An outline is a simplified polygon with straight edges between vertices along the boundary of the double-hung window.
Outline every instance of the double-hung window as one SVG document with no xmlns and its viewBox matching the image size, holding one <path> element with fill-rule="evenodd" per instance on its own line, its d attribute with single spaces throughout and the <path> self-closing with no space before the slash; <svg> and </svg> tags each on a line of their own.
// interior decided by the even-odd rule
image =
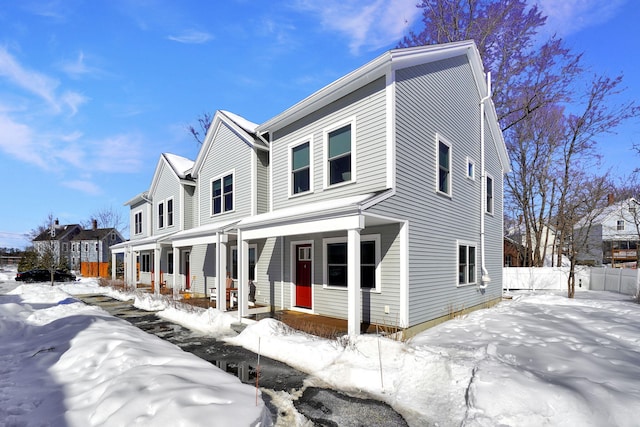
<svg viewBox="0 0 640 427">
<path fill-rule="evenodd" d="M 173 226 L 174 219 L 173 218 L 173 199 L 168 199 L 166 203 L 167 203 L 167 226 Z"/>
<path fill-rule="evenodd" d="M 248 280 L 255 281 L 256 271 L 256 257 L 257 245 L 250 245 L 248 254 L 249 274 Z M 238 269 L 238 254 L 237 247 L 232 247 L 231 252 L 231 275 L 234 280 L 239 280 Z"/>
<path fill-rule="evenodd" d="M 490 175 L 486 175 L 486 213 L 493 214 L 494 210 L 494 188 L 493 179 Z"/>
<path fill-rule="evenodd" d="M 142 233 L 142 211 L 138 212 L 134 215 L 134 223 L 135 233 L 133 234 L 138 234 Z"/>
<path fill-rule="evenodd" d="M 355 181 L 355 118 L 351 118 L 349 121 L 338 124 L 334 127 L 324 131 L 325 155 L 325 186 L 337 185 L 343 183 Z"/>
<path fill-rule="evenodd" d="M 437 184 L 437 190 L 442 193 L 449 195 L 451 195 L 451 145 L 446 142 L 442 139 L 438 137 L 437 140 L 437 157 L 438 161 Z"/>
<path fill-rule="evenodd" d="M 476 247 L 471 244 L 467 244 L 459 243 L 458 248 L 458 285 L 463 285 L 474 284 L 476 281 Z"/>
<path fill-rule="evenodd" d="M 212 215 L 219 214 L 225 212 L 232 211 L 234 207 L 233 206 L 233 174 L 229 174 L 220 178 L 212 180 L 211 186 L 212 196 L 212 200 L 211 211 Z"/>
<path fill-rule="evenodd" d="M 164 202 L 160 202 L 158 206 L 158 228 L 164 228 Z"/>
<path fill-rule="evenodd" d="M 617 224 L 616 227 L 617 231 L 624 231 L 625 229 L 625 221 L 623 220 L 617 220 Z"/>
<path fill-rule="evenodd" d="M 173 274 L 174 270 L 173 269 L 173 265 L 174 261 L 173 252 L 168 252 L 167 255 L 167 274 Z"/>
<path fill-rule="evenodd" d="M 290 156 L 291 172 L 291 194 L 293 195 L 311 191 L 311 145 L 310 141 L 308 141 L 291 148 Z"/>
<path fill-rule="evenodd" d="M 347 264 L 348 248 L 346 239 L 336 238 L 325 239 L 325 282 L 327 286 L 334 287 L 347 287 L 347 274 L 348 262 Z M 378 284 L 378 266 L 380 262 L 379 241 L 379 236 L 362 236 L 360 246 L 360 287 L 367 289 L 376 289 Z"/>
</svg>

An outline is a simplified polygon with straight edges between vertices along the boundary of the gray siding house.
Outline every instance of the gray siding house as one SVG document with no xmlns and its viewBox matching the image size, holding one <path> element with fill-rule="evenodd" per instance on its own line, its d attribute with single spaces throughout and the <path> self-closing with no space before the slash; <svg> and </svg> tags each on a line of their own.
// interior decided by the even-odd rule
<svg viewBox="0 0 640 427">
<path fill-rule="evenodd" d="M 479 53 L 473 41 L 391 50 L 313 94 L 259 126 L 227 112 L 217 112 L 191 172 L 195 183 L 193 227 L 159 239 L 173 247 L 174 272 L 188 259 L 191 291 L 206 294 L 216 290 L 218 301 L 223 300 L 224 277 L 228 271 L 239 291 L 238 319 L 256 312 L 285 309 L 346 319 L 350 336 L 359 334 L 363 324 L 376 323 L 402 328 L 411 334 L 459 310 L 480 307 L 502 297 L 503 176 L 510 167 Z M 170 285 L 185 290 L 185 283 L 175 279 Z"/>
</svg>

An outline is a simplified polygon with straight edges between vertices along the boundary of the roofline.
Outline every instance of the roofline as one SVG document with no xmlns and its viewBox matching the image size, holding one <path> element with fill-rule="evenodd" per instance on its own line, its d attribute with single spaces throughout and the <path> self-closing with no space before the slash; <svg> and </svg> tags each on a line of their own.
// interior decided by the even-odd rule
<svg viewBox="0 0 640 427">
<path fill-rule="evenodd" d="M 144 192 L 138 194 L 129 200 L 124 203 L 123 206 L 132 205 L 140 201 L 145 201 L 143 202 L 151 203 L 151 198 L 150 200 L 148 191 L 144 191 Z"/>
<path fill-rule="evenodd" d="M 431 62 L 467 53 L 470 48 L 476 49 L 473 41 L 462 41 L 450 43 L 390 50 L 386 52 L 364 65 L 322 88 L 286 110 L 257 127 L 256 132 L 260 134 L 279 129 L 291 123 L 365 85 L 383 76 L 389 71 L 408 67 L 418 63 Z"/>
</svg>

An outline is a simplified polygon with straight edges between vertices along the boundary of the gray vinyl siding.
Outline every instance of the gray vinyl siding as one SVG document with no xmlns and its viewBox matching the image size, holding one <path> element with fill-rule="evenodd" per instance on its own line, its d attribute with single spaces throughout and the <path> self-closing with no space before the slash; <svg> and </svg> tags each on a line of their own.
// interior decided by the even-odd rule
<svg viewBox="0 0 640 427">
<path fill-rule="evenodd" d="M 180 197 L 181 185 L 178 178 L 164 160 L 161 160 L 160 173 L 153 192 L 150 196 L 153 203 L 153 213 L 154 219 L 153 224 L 153 235 L 160 235 L 180 230 L 181 218 L 181 199 Z M 167 201 L 172 198 L 173 200 L 173 225 L 168 226 Z M 163 203 L 164 209 L 164 227 L 159 229 L 158 209 L 160 203 Z"/>
<path fill-rule="evenodd" d="M 272 161 L 274 210 L 289 206 L 383 190 L 386 186 L 386 161 L 385 78 L 380 78 L 346 96 L 274 133 L 272 145 Z M 323 161 L 324 151 L 323 130 L 351 117 L 355 117 L 356 121 L 355 137 L 356 141 L 356 183 L 344 185 L 328 189 L 323 189 L 324 175 Z M 303 142 L 309 135 L 313 135 L 313 193 L 289 198 L 289 169 L 288 160 L 290 143 Z"/>
<path fill-rule="evenodd" d="M 252 149 L 223 123 L 221 123 L 216 139 L 212 144 L 198 176 L 198 196 L 200 225 L 208 224 L 226 220 L 245 217 L 251 215 L 251 198 L 252 174 L 251 169 Z M 211 216 L 211 180 L 223 176 L 232 171 L 234 172 L 234 206 L 232 211 Z"/>
<path fill-rule="evenodd" d="M 269 153 L 265 151 L 257 151 L 257 214 L 268 212 L 269 208 Z"/>
<path fill-rule="evenodd" d="M 190 257 L 190 265 L 191 287 L 191 292 L 202 294 L 209 293 L 208 289 L 215 286 L 216 269 L 215 262 L 215 244 L 197 245 L 191 248 Z M 184 259 L 181 259 L 181 266 L 184 266 Z"/>
<path fill-rule="evenodd" d="M 284 291 L 288 298 L 288 284 L 282 283 L 281 262 L 282 251 L 281 250 L 281 238 L 268 238 L 257 242 L 257 253 L 256 276 L 256 302 L 259 304 L 282 308 L 281 297 Z M 285 307 L 288 307 L 288 301 L 285 297 Z"/>
<path fill-rule="evenodd" d="M 502 252 L 502 210 L 501 206 L 502 172 L 496 165 L 497 156 L 493 142 L 487 138 L 487 166 L 495 181 L 495 217 L 487 216 L 486 228 L 487 264 L 493 280 L 484 294 L 475 286 L 457 287 L 457 241 L 471 242 L 477 247 L 476 274 L 479 281 L 481 256 L 480 247 L 481 173 L 480 168 L 480 101 L 470 67 L 465 56 L 435 62 L 398 70 L 396 76 L 396 175 L 397 187 L 395 195 L 370 209 L 369 211 L 409 221 L 409 327 L 448 314 L 448 311 L 467 308 L 499 296 L 501 288 L 500 269 L 502 261 L 497 254 Z M 436 192 L 436 134 L 440 134 L 451 144 L 452 164 L 452 196 L 448 197 Z M 476 169 L 475 181 L 467 178 L 467 157 L 474 161 Z"/>
<path fill-rule="evenodd" d="M 195 202 L 195 186 L 184 185 L 183 196 L 184 228 L 185 230 L 190 229 L 194 227 L 195 214 L 194 210 Z"/>
</svg>

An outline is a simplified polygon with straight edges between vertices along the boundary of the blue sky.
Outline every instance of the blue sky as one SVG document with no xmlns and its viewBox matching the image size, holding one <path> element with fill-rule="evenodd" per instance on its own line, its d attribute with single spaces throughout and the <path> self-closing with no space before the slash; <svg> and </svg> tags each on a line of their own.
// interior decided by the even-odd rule
<svg viewBox="0 0 640 427">
<path fill-rule="evenodd" d="M 119 209 L 127 219 L 129 211 L 121 204 L 148 187 L 161 152 L 170 152 L 194 159 L 199 147 L 185 129 L 202 113 L 224 108 L 260 124 L 303 98 L 396 45 L 399 39 L 421 20 L 415 0 L 340 1 L 286 0 L 257 1 L 233 0 L 218 2 L 155 0 L 22 0 L 0 0 L 0 238 L 0 247 L 23 247 L 27 243 L 21 235 L 42 223 L 50 212 L 63 223 L 87 222 L 92 213 L 104 208 Z M 634 60 L 640 7 L 636 0 L 541 0 L 540 5 L 549 16 L 549 29 L 563 37 L 571 48 L 585 53 L 585 62 L 599 72 L 625 75 L 626 98 L 640 99 L 640 69 Z M 632 142 L 640 142 L 640 124 L 636 122 L 623 126 L 618 134 L 600 143 L 608 165 L 619 171 L 631 171 L 638 159 L 631 150 Z"/>
</svg>

